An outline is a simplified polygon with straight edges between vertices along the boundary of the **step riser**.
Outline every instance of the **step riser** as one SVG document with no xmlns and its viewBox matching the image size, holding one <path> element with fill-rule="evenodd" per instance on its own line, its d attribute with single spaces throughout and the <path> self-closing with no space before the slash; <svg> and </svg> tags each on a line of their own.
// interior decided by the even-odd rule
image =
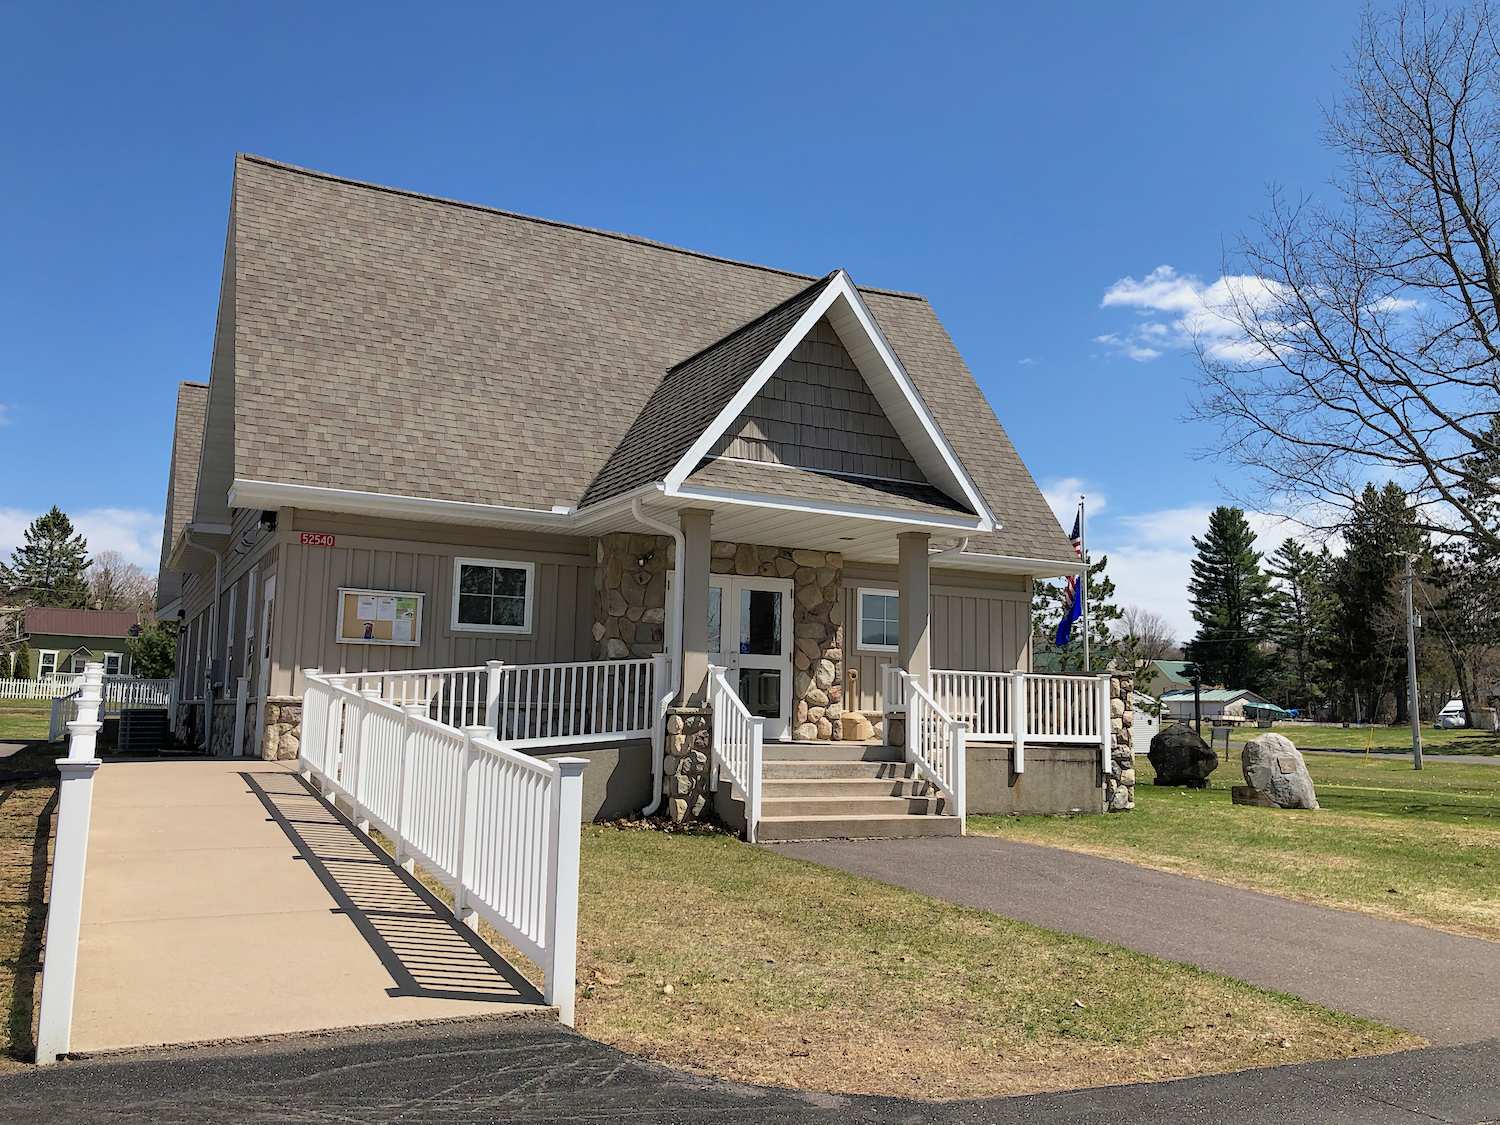
<svg viewBox="0 0 1500 1125">
<path fill-rule="evenodd" d="M 939 798 L 908 798 L 875 797 L 858 799 L 762 799 L 762 817 L 782 817 L 895 816 L 927 816 L 939 814 L 944 811 L 944 802 Z"/>
<path fill-rule="evenodd" d="M 763 798 L 824 798 L 853 799 L 873 797 L 923 797 L 933 795 L 935 791 L 930 783 L 922 780 L 893 778 L 864 780 L 830 779 L 764 780 L 762 790 Z"/>
<path fill-rule="evenodd" d="M 763 750 L 763 761 L 840 761 L 899 762 L 904 759 L 904 751 L 899 747 L 853 743 L 842 745 L 837 744 L 799 745 L 795 744 L 765 743 Z"/>
<path fill-rule="evenodd" d="M 826 761 L 786 762 L 763 761 L 762 776 L 765 780 L 820 779 L 872 779 L 889 778 L 894 779 L 908 777 L 913 767 L 903 762 Z"/>
<path fill-rule="evenodd" d="M 797 819 L 775 820 L 761 819 L 757 839 L 762 843 L 811 839 L 952 836 L 961 835 L 961 827 L 957 817 L 896 817 L 861 820 L 832 818 L 816 820 Z"/>
</svg>

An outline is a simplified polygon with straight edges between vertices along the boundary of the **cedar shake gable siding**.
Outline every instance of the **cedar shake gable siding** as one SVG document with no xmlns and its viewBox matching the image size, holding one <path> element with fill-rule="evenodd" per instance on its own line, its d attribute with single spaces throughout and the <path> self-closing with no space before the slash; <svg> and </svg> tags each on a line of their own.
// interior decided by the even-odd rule
<svg viewBox="0 0 1500 1125">
<path fill-rule="evenodd" d="M 221 455 L 237 478 L 536 509 L 576 505 L 614 487 L 625 441 L 653 399 L 679 367 L 826 281 L 618 235 L 367 185 L 242 155 L 237 161 L 213 381 L 231 381 L 209 409 L 233 412 Z M 861 294 L 930 410 L 1004 528 L 970 540 L 969 551 L 1071 561 L 1071 546 L 925 299 L 862 287 Z M 203 477 L 215 453 L 205 449 Z"/>
</svg>

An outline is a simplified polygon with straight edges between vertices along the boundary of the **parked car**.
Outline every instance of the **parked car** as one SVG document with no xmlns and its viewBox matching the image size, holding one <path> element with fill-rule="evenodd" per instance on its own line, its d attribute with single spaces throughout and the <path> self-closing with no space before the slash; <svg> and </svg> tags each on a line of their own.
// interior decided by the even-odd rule
<svg viewBox="0 0 1500 1125">
<path fill-rule="evenodd" d="M 1462 699 L 1452 699 L 1440 711 L 1434 724 L 1434 729 L 1449 729 L 1466 728 L 1468 724 L 1467 715 Z"/>
</svg>

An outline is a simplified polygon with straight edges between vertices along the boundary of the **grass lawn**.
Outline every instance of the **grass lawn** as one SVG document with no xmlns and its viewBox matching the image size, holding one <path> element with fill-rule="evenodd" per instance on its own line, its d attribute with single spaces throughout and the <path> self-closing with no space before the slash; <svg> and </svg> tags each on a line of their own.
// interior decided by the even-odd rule
<svg viewBox="0 0 1500 1125">
<path fill-rule="evenodd" d="M 970 831 L 1068 848 L 1298 899 L 1421 924 L 1456 933 L 1500 941 L 1500 764 L 1430 762 L 1418 773 L 1408 760 L 1332 753 L 1306 755 L 1322 808 L 1315 812 L 1232 806 L 1228 787 L 1242 781 L 1237 763 L 1222 763 L 1206 791 L 1153 786 L 1149 761 L 1137 757 L 1136 808 L 1130 813 L 1082 817 L 970 817 Z"/>
<path fill-rule="evenodd" d="M 40 995 L 39 967 L 46 921 L 46 896 L 57 788 L 55 780 L 43 779 L 0 785 L 0 1072 L 19 1069 L 34 1056 L 34 1011 Z"/>
<path fill-rule="evenodd" d="M 1285 735 L 1300 747 L 1333 750 L 1351 750 L 1398 751 L 1409 754 L 1411 749 L 1410 726 L 1390 727 L 1365 726 L 1344 728 L 1340 725 L 1304 724 L 1277 724 L 1272 732 Z M 1429 725 L 1422 729 L 1422 743 L 1425 754 L 1500 755 L 1500 739 L 1492 732 L 1462 729 L 1433 730 Z M 1246 741 L 1265 731 L 1252 727 L 1233 729 L 1230 742 L 1233 747 L 1242 747 Z"/>
<path fill-rule="evenodd" d="M 51 701 L 0 700 L 0 741 L 21 741 L 37 739 L 45 740 L 48 736 L 51 711 Z"/>
<path fill-rule="evenodd" d="M 1186 1076 L 1313 1059 L 1402 1049 L 1420 1044 L 1419 1038 L 1210 973 L 986 914 L 749 846 L 727 836 L 585 826 L 582 849 L 578 1026 L 580 1032 L 663 1064 L 733 1080 L 815 1089 L 937 1098 L 985 1096 Z M 484 925 L 481 930 L 526 972 L 535 972 Z"/>
</svg>

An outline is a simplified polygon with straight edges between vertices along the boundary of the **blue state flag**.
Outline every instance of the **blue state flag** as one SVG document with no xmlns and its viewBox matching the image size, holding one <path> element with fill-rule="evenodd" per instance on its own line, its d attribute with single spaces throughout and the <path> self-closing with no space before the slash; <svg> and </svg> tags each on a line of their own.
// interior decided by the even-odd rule
<svg viewBox="0 0 1500 1125">
<path fill-rule="evenodd" d="M 1082 617 L 1082 603 L 1083 587 L 1080 575 L 1068 576 L 1066 587 L 1067 607 L 1057 628 L 1054 644 L 1061 647 L 1070 643 L 1073 626 Z M 1076 554 L 1082 559 L 1082 529 L 1081 522 L 1082 514 L 1081 510 L 1075 517 L 1075 523 L 1070 538 Z"/>
</svg>

